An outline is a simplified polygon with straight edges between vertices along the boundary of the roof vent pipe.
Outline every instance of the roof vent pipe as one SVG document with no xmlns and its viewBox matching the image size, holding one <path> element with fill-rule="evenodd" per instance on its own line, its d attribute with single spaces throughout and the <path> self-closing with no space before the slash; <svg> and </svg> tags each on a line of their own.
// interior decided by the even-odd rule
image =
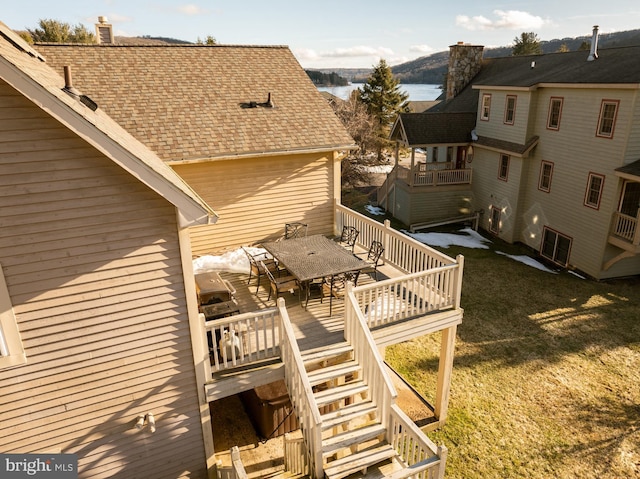
<svg viewBox="0 0 640 479">
<path fill-rule="evenodd" d="M 590 53 L 588 57 L 587 61 L 592 61 L 598 58 L 597 50 L 598 36 L 598 25 L 593 26 L 593 33 L 592 37 Z"/>
<path fill-rule="evenodd" d="M 72 81 L 71 70 L 69 66 L 63 66 L 64 71 L 65 85 L 63 89 L 65 92 L 77 98 L 81 95 L 73 86 Z"/>
</svg>

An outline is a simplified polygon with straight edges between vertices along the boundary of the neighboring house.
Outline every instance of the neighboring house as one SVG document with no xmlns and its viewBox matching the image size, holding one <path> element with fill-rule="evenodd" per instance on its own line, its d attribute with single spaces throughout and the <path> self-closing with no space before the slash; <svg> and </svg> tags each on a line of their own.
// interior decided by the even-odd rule
<svg viewBox="0 0 640 479">
<path fill-rule="evenodd" d="M 90 98 L 64 91 L 64 80 L 45 63 L 42 56 L 0 22 L 0 277 L 0 450 L 4 453 L 70 453 L 79 455 L 81 477 L 205 477 L 211 429 L 204 426 L 209 413 L 200 387 L 205 369 L 193 359 L 203 353 L 196 330 L 200 329 L 187 227 L 212 223 L 216 214 L 168 166 L 97 107 Z M 134 428 L 138 418 L 151 412 L 161 423 L 155 433 Z"/>
<path fill-rule="evenodd" d="M 214 228 L 206 226 L 190 229 L 194 255 L 214 252 L 279 236 L 286 221 L 301 221 L 309 224 L 309 234 L 332 232 L 334 198 L 340 198 L 340 153 L 355 147 L 354 142 L 287 47 L 280 46 L 170 45 L 159 46 L 42 44 L 35 46 L 53 69 L 62 74 L 64 66 L 70 66 L 74 86 L 95 100 L 104 111 L 164 160 L 206 201 L 215 207 L 220 217 Z"/>
<path fill-rule="evenodd" d="M 2 339 L 0 366 L 2 450 L 15 453 L 60 452 L 78 454 L 80 477 L 212 477 L 217 469 L 209 402 L 284 378 L 306 440 L 298 453 L 312 477 L 323 478 L 328 467 L 320 431 L 339 430 L 340 413 L 330 427 L 314 421 L 321 413 L 310 399 L 310 386 L 285 304 L 225 318 L 224 328 L 265 333 L 239 364 L 217 364 L 206 343 L 214 328 L 199 315 L 192 257 L 281 237 L 285 221 L 308 222 L 310 234 L 337 234 L 345 224 L 359 227 L 358 249 L 380 240 L 385 246 L 383 261 L 391 278 L 349 289 L 344 294 L 344 318 L 302 318 L 320 328 L 319 340 L 334 340 L 327 327 L 349 341 L 362 377 L 357 394 L 371 399 L 359 413 L 378 422 L 369 431 L 349 433 L 354 447 L 384 435 L 384 449 L 355 464 L 362 469 L 393 457 L 405 475 L 423 473 L 443 477 L 447 448 L 437 447 L 399 409 L 378 349 L 419 336 L 440 333 L 441 343 L 436 382 L 433 428 L 444 423 L 447 413 L 457 324 L 461 322 L 462 257 L 452 258 L 340 205 L 340 153 L 354 147 L 352 139 L 286 47 L 189 46 L 39 45 L 32 49 L 5 26 L 0 25 L 0 160 L 3 164 L 0 298 Z M 154 433 L 149 427 L 149 412 L 158 424 Z M 271 364 L 251 363 L 254 354 Z M 311 314 L 299 307 L 290 316 Z M 344 469 L 331 477 L 345 477 Z M 348 457 L 342 467 L 353 467 Z M 146 427 L 136 428 L 139 417 Z"/>
<path fill-rule="evenodd" d="M 482 59 L 482 47 L 465 44 L 451 45 L 447 99 L 423 115 L 401 116 L 394 127 L 394 138 L 403 146 L 427 149 L 428 165 L 446 148 L 458 163 L 449 166 L 451 174 L 472 170 L 470 207 L 459 215 L 481 210 L 481 227 L 507 242 L 520 242 L 538 251 L 540 255 L 559 266 L 578 270 L 596 279 L 602 279 L 640 274 L 640 209 L 640 61 L 640 46 L 528 56 Z M 458 137 L 452 141 L 438 130 L 451 121 L 451 115 L 473 116 L 474 125 L 457 121 Z M 410 138 L 401 133 L 419 120 L 426 125 Z M 400 199 L 389 211 L 406 207 L 408 200 Z M 394 176 L 383 192 L 398 188 Z M 594 29 L 593 45 L 597 45 L 597 29 Z M 413 194 L 425 193 L 414 189 Z"/>
</svg>

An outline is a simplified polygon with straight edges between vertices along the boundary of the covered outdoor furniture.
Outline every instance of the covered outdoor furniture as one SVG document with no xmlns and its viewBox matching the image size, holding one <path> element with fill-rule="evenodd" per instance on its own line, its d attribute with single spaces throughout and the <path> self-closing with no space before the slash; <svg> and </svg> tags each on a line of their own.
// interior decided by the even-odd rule
<svg viewBox="0 0 640 479">
<path fill-rule="evenodd" d="M 357 271 L 369 267 L 368 263 L 357 257 L 336 242 L 322 235 L 313 235 L 311 236 L 279 241 L 267 242 L 262 245 L 278 262 L 284 268 L 299 281 L 305 292 L 307 303 L 309 298 L 309 286 L 313 281 L 351 271 Z"/>
<path fill-rule="evenodd" d="M 360 270 L 352 271 L 338 274 L 327 278 L 323 278 L 321 294 L 321 303 L 325 295 L 329 295 L 330 307 L 330 316 L 332 312 L 332 301 L 333 297 L 340 298 L 344 297 L 347 283 L 351 282 L 355 286 L 357 286 L 357 282 L 360 274 Z"/>
<path fill-rule="evenodd" d="M 307 235 L 308 224 L 303 223 L 299 222 L 295 222 L 291 223 L 285 223 L 285 239 L 290 239 L 294 238 L 303 237 Z"/>
<path fill-rule="evenodd" d="M 256 295 L 258 292 L 261 278 L 268 271 L 279 276 L 279 268 L 277 262 L 265 252 L 257 254 L 251 254 L 245 247 L 241 247 L 247 256 L 250 264 L 249 277 L 247 284 L 250 284 L 252 277 L 256 276 Z"/>
<path fill-rule="evenodd" d="M 291 292 L 298 291 L 299 299 L 301 288 L 299 281 L 294 276 L 290 275 L 278 277 L 276 278 L 263 262 L 259 262 L 263 269 L 270 282 L 269 294 L 267 300 L 270 300 L 272 292 L 277 300 L 280 294 L 287 291 Z"/>
<path fill-rule="evenodd" d="M 383 243 L 373 240 L 367 254 L 365 261 L 367 262 L 368 266 L 364 271 L 368 273 L 373 272 L 376 280 L 378 279 L 377 274 L 377 270 L 384 252 L 384 248 Z"/>
<path fill-rule="evenodd" d="M 354 248 L 359 232 L 355 227 L 345 225 L 343 227 L 341 235 L 338 242 L 343 245 L 347 248 L 351 250 L 352 254 L 354 252 Z"/>
</svg>

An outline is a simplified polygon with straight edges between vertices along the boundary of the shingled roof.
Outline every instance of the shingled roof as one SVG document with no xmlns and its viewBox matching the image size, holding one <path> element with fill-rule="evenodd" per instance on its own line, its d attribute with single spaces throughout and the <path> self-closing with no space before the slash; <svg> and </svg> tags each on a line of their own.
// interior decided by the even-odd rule
<svg viewBox="0 0 640 479">
<path fill-rule="evenodd" d="M 288 48 L 283 46 L 171 45 L 159 46 L 38 44 L 36 48 L 56 71 L 62 72 L 65 65 L 71 66 L 74 86 L 97 102 L 101 108 L 167 162 L 194 161 L 252 155 L 274 154 L 315 150 L 328 151 L 354 148 L 354 143 L 331 108 L 317 90 Z M 270 97 L 273 107 L 266 105 Z"/>
<path fill-rule="evenodd" d="M 427 113 L 401 113 L 395 123 L 391 135 L 392 139 L 398 139 L 402 132 L 402 138 L 406 140 L 407 146 L 413 147 L 447 143 L 447 144 L 464 143 L 471 141 L 471 131 L 475 127 L 476 117 L 475 113 L 462 113 L 458 112 L 450 113 Z"/>
<path fill-rule="evenodd" d="M 191 224 L 206 224 L 216 218 L 215 212 L 167 165 L 147 147 L 132 136 L 100 108 L 94 108 L 91 99 L 77 98 L 64 91 L 65 80 L 46 64 L 40 54 L 25 42 L 6 25 L 0 21 L 0 78 L 6 82 L 49 114 L 127 171 L 172 203 L 179 209 L 183 226 Z"/>
<path fill-rule="evenodd" d="M 538 55 L 515 56 L 498 58 L 487 58 L 483 60 L 481 70 L 467 87 L 451 100 L 442 102 L 428 111 L 467 112 L 477 112 L 478 100 L 478 89 L 484 87 L 496 87 L 533 88 L 547 84 L 587 85 L 594 84 L 620 85 L 625 84 L 640 85 L 640 46 L 602 49 L 598 51 L 598 59 L 588 62 L 589 51 L 579 51 Z"/>
</svg>

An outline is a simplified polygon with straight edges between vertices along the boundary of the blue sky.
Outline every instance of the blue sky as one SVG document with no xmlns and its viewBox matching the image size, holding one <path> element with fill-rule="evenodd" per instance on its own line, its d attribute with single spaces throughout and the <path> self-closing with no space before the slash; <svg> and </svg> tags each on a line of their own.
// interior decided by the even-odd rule
<svg viewBox="0 0 640 479">
<path fill-rule="evenodd" d="M 599 25 L 602 33 L 640 28 L 640 3 L 627 0 L 610 0 L 603 2 L 584 0 L 490 1 L 464 0 L 437 2 L 406 0 L 385 1 L 331 0 L 312 2 L 281 0 L 262 1 L 246 0 L 197 1 L 159 0 L 31 0 L 24 3 L 14 2 L 0 14 L 0 20 L 15 30 L 35 29 L 40 19 L 55 19 L 75 25 L 80 23 L 92 29 L 99 15 L 108 17 L 116 35 L 133 36 L 145 35 L 171 37 L 193 42 L 211 35 L 223 44 L 288 45 L 303 68 L 369 68 L 384 58 L 390 66 L 443 50 L 460 41 L 487 46 L 508 46 L 522 32 L 534 31 L 541 40 L 591 35 L 593 25 Z"/>
</svg>

